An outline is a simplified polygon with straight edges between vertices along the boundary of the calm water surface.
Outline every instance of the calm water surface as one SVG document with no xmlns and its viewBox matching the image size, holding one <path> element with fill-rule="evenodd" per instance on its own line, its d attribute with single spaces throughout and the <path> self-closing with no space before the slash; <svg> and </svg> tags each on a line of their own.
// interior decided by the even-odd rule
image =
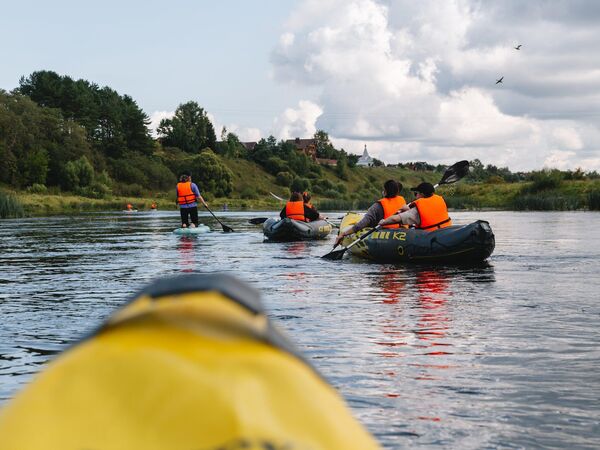
<svg viewBox="0 0 600 450">
<path fill-rule="evenodd" d="M 496 235 L 496 249 L 488 265 L 472 268 L 381 265 L 349 259 L 337 263 L 318 258 L 330 250 L 332 241 L 280 244 L 264 243 L 261 228 L 247 224 L 248 218 L 266 213 L 222 213 L 225 222 L 237 230 L 225 235 L 211 217 L 202 216 L 201 221 L 219 232 L 188 238 L 171 234 L 179 219 L 176 212 L 105 214 L 0 221 L 0 402 L 9 398 L 41 369 L 48 359 L 94 327 L 139 288 L 156 277 L 184 272 L 229 272 L 260 288 L 267 311 L 346 398 L 356 415 L 387 448 L 600 448 L 600 213 L 513 213 L 501 212 L 453 213 L 456 223 L 467 223 L 479 218 L 489 220 Z"/>
</svg>

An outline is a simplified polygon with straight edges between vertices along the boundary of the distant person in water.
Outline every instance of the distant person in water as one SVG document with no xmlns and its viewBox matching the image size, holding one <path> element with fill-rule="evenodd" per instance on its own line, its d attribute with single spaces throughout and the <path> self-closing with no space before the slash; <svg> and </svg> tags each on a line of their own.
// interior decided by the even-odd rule
<svg viewBox="0 0 600 450">
<path fill-rule="evenodd" d="M 193 227 L 198 227 L 198 218 L 197 201 L 200 200 L 204 206 L 208 208 L 207 204 L 201 195 L 198 186 L 192 182 L 192 178 L 190 174 L 184 174 L 180 176 L 180 181 L 177 185 L 176 192 L 176 203 L 180 209 L 182 228 Z M 190 218 L 192 223 L 190 225 Z"/>
<path fill-rule="evenodd" d="M 128 203 L 126 206 L 126 210 L 128 211 L 132 211 L 134 210 L 133 205 Z"/>
<path fill-rule="evenodd" d="M 153 202 L 151 205 L 151 209 L 154 210 L 158 209 L 157 208 L 157 206 L 156 202 Z"/>
<path fill-rule="evenodd" d="M 298 192 L 292 192 L 289 200 L 280 213 L 280 218 L 288 218 L 300 221 L 308 222 L 312 221 L 319 220 L 320 215 L 316 209 L 308 207 L 305 205 L 302 194 Z"/>
</svg>

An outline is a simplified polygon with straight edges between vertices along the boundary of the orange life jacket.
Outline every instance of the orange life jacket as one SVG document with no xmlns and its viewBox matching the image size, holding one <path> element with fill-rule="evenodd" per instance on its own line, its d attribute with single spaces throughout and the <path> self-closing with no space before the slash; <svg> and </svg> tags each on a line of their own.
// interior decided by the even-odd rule
<svg viewBox="0 0 600 450">
<path fill-rule="evenodd" d="M 302 221 L 306 221 L 304 214 L 304 203 L 301 199 L 300 201 L 288 201 L 286 205 L 286 217 L 292 219 Z"/>
<path fill-rule="evenodd" d="M 181 182 L 177 184 L 178 202 L 181 205 L 191 204 L 196 202 L 196 196 L 193 192 L 191 186 L 191 182 Z"/>
<path fill-rule="evenodd" d="M 391 198 L 384 197 L 378 201 L 383 207 L 384 219 L 385 219 L 395 214 L 400 208 L 406 204 L 405 200 L 402 196 L 398 195 Z M 388 229 L 394 229 L 399 228 L 402 226 L 399 224 L 389 224 L 382 227 Z"/>
<path fill-rule="evenodd" d="M 421 198 L 414 201 L 419 213 L 420 219 L 420 226 L 415 228 L 431 231 L 453 225 L 448 214 L 447 206 L 443 198 L 436 194 L 431 195 L 433 196 Z"/>
</svg>

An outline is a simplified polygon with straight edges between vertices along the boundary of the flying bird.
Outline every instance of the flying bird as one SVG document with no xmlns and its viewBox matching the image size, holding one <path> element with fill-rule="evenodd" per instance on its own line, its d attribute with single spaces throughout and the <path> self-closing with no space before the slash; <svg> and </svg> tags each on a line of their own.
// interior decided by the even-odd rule
<svg viewBox="0 0 600 450">
<path fill-rule="evenodd" d="M 496 83 L 494 84 L 498 84 L 503 82 L 503 77 L 504 79 L 503 75 L 500 79 L 496 80 Z"/>
<path fill-rule="evenodd" d="M 516 50 L 520 50 L 520 49 L 522 45 L 523 44 L 520 44 L 515 47 L 513 48 Z"/>
</svg>

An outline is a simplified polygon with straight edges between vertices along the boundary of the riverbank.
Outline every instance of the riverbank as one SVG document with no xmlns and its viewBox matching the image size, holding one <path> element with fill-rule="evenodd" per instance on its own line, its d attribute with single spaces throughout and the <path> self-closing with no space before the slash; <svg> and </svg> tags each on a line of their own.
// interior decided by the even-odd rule
<svg viewBox="0 0 600 450">
<path fill-rule="evenodd" d="M 600 180 L 588 181 L 570 180 L 564 181 L 550 189 L 538 189 L 534 183 L 527 182 L 509 183 L 460 183 L 439 187 L 438 192 L 445 198 L 450 210 L 491 210 L 541 211 L 600 210 Z M 3 217 L 44 216 L 104 211 L 121 211 L 129 204 L 141 211 L 148 210 L 155 201 L 159 210 L 176 210 L 172 193 L 157 193 L 150 197 L 126 196 L 109 196 L 99 199 L 80 196 L 69 193 L 35 193 L 24 191 L 9 191 L 2 191 L 6 206 L 14 212 Z M 213 211 L 232 210 L 251 210 L 260 211 L 275 210 L 282 207 L 282 202 L 268 195 L 261 195 L 256 198 L 208 198 L 209 205 Z M 316 195 L 315 204 L 322 211 L 366 210 L 375 199 L 372 195 L 361 199 L 356 199 L 356 194 L 347 193 L 343 198 L 329 198 Z M 405 193 L 407 200 L 411 200 L 410 193 Z"/>
<path fill-rule="evenodd" d="M 125 209 L 127 204 L 131 204 L 138 211 L 150 210 L 152 203 L 156 203 L 159 210 L 173 210 L 177 209 L 174 203 L 174 199 L 166 196 L 150 197 L 117 196 L 100 199 L 89 198 L 70 194 L 38 194 L 23 192 L 16 192 L 12 194 L 22 207 L 25 216 L 47 216 L 65 214 L 75 214 L 85 212 L 112 211 L 120 211 Z M 232 210 L 272 210 L 280 207 L 280 202 L 273 198 L 255 199 L 241 199 L 217 198 L 209 201 L 209 206 L 213 211 Z"/>
</svg>

